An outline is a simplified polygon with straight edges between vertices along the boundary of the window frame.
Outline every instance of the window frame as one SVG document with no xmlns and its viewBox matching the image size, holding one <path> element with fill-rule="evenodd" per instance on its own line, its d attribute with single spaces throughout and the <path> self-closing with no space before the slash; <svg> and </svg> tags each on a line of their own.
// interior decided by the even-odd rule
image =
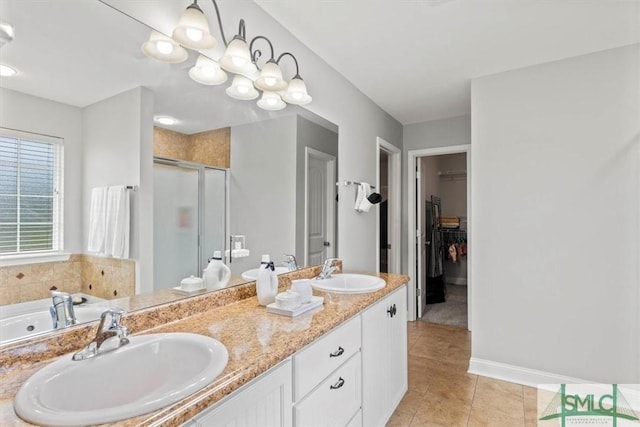
<svg viewBox="0 0 640 427">
<path fill-rule="evenodd" d="M 25 141 L 50 144 L 54 147 L 52 214 L 52 249 L 40 250 L 8 252 L 0 254 L 0 266 L 16 265 L 30 263 L 47 262 L 65 260 L 69 258 L 69 254 L 64 252 L 64 138 L 0 127 L 0 136 Z M 20 187 L 18 183 L 17 194 L 20 199 Z M 16 223 L 21 224 L 19 216 Z M 18 160 L 18 169 L 21 164 Z"/>
</svg>

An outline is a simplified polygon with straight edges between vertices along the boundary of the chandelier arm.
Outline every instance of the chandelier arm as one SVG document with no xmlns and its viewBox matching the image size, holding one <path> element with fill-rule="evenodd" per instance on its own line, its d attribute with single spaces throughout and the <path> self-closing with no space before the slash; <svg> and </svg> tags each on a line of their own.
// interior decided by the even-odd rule
<svg viewBox="0 0 640 427">
<path fill-rule="evenodd" d="M 216 0 L 212 0 L 215 10 L 219 28 L 221 35 L 222 40 L 225 46 L 227 46 L 227 42 L 222 25 L 221 18 L 221 17 L 218 6 Z M 196 4 L 197 4 L 197 0 L 194 0 Z"/>
<path fill-rule="evenodd" d="M 262 54 L 261 50 L 257 49 L 255 51 L 251 53 L 251 59 L 254 64 L 257 63 L 257 62 L 262 55 Z"/>
<path fill-rule="evenodd" d="M 290 56 L 294 61 L 296 68 L 296 73 L 294 78 L 297 77 L 299 77 L 299 67 L 298 62 L 295 56 L 289 52 L 285 52 L 281 54 L 276 61 L 277 64 L 279 64 L 282 58 L 286 56 Z"/>
<path fill-rule="evenodd" d="M 243 39 L 241 40 L 246 40 L 246 30 L 245 23 L 244 19 L 240 19 L 238 32 L 238 36 L 239 36 Z"/>
<path fill-rule="evenodd" d="M 249 50 L 251 53 L 252 59 L 253 57 L 253 43 L 259 39 L 264 39 L 268 43 L 270 48 L 271 54 L 270 60 L 274 60 L 274 50 L 273 46 L 271 42 L 268 38 L 264 36 L 258 35 L 252 39 L 249 46 Z"/>
</svg>

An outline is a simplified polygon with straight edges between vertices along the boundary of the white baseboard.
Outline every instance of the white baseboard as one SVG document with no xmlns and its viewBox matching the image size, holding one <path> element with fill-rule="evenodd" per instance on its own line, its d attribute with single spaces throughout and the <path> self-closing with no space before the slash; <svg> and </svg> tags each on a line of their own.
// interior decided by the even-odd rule
<svg viewBox="0 0 640 427">
<path fill-rule="evenodd" d="M 468 372 L 472 374 L 493 378 L 532 387 L 536 387 L 540 384 L 575 384 L 594 383 L 594 381 L 585 380 L 537 370 L 475 358 L 471 357 Z"/>
<path fill-rule="evenodd" d="M 448 284 L 457 285 L 467 285 L 467 279 L 464 277 L 446 277 L 446 280 Z"/>
</svg>

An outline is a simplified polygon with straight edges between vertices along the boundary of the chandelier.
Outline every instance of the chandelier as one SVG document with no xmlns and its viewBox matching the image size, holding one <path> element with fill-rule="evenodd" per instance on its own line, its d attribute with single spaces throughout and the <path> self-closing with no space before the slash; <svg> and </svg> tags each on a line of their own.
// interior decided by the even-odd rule
<svg viewBox="0 0 640 427">
<path fill-rule="evenodd" d="M 226 48 L 223 55 L 216 61 L 200 52 L 195 64 L 189 71 L 189 76 L 196 82 L 206 85 L 219 85 L 225 83 L 228 78 L 227 72 L 234 74 L 231 85 L 226 90 L 227 95 L 238 100 L 252 100 L 262 95 L 257 102 L 258 107 L 268 110 L 282 110 L 287 104 L 306 105 L 313 99 L 308 95 L 305 82 L 299 74 L 298 62 L 294 55 L 288 52 L 281 53 L 276 60 L 273 45 L 267 37 L 260 35 L 256 36 L 247 43 L 244 19 L 240 19 L 238 32 L 231 41 L 227 42 L 222 25 L 219 9 L 216 0 L 212 0 L 215 10 L 222 41 Z M 184 11 L 170 37 L 154 30 L 151 34 L 149 40 L 143 44 L 142 51 L 148 56 L 164 62 L 177 63 L 185 61 L 188 57 L 188 49 L 196 51 L 212 49 L 217 45 L 217 41 L 210 31 L 208 22 L 202 10 L 195 1 Z M 284 79 L 279 64 L 286 57 L 290 57 L 295 63 L 296 73 L 288 83 Z M 270 51 L 270 57 L 260 68 L 257 64 L 263 53 L 253 45 L 259 40 L 267 41 Z"/>
</svg>

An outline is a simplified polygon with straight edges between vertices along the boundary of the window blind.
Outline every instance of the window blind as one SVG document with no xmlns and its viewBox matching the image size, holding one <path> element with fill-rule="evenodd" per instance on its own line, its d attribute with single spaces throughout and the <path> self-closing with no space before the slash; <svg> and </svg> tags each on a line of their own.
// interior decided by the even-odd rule
<svg viewBox="0 0 640 427">
<path fill-rule="evenodd" d="M 62 218 L 63 196 L 63 140 L 58 138 L 0 128 L 0 255 L 62 250 L 63 222 Z"/>
</svg>

